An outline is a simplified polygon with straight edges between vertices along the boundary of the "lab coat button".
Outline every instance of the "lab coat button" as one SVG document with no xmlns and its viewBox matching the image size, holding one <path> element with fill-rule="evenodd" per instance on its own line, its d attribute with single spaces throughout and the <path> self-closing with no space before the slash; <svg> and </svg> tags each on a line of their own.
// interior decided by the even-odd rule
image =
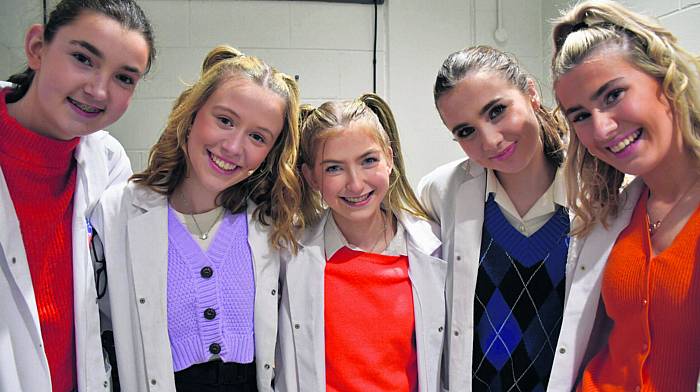
<svg viewBox="0 0 700 392">
<path fill-rule="evenodd" d="M 270 365 L 269 364 L 265 364 L 264 367 L 266 369 L 270 369 Z"/>
<path fill-rule="evenodd" d="M 300 329 L 300 324 L 296 323 L 295 325 L 294 323 L 294 328 L 296 329 Z"/>
<path fill-rule="evenodd" d="M 209 347 L 209 352 L 212 354 L 219 354 L 221 351 L 221 346 L 217 343 L 212 343 Z"/>
<path fill-rule="evenodd" d="M 275 291 L 277 290 L 273 289 L 272 288 L 271 295 L 275 296 L 277 292 Z"/>
<path fill-rule="evenodd" d="M 443 328 L 441 325 L 438 329 L 438 332 L 443 332 Z"/>
<path fill-rule="evenodd" d="M 560 347 L 559 351 L 561 354 L 565 354 L 566 352 L 566 348 L 564 347 Z"/>
<path fill-rule="evenodd" d="M 211 267 L 207 266 L 206 266 L 202 268 L 200 272 L 201 277 L 206 279 L 210 278 L 213 274 L 213 270 Z"/>
<path fill-rule="evenodd" d="M 216 312 L 215 310 L 211 308 L 207 308 L 204 312 L 204 317 L 205 319 L 210 320 L 214 319 L 216 316 Z"/>
</svg>

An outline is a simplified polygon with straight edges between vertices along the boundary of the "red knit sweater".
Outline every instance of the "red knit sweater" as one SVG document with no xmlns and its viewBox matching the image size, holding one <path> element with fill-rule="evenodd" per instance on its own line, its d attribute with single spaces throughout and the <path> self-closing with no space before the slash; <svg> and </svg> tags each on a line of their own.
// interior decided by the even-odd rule
<svg viewBox="0 0 700 392">
<path fill-rule="evenodd" d="M 73 155 L 79 140 L 61 141 L 48 138 L 29 131 L 8 115 L 5 100 L 6 89 L 0 92 L 0 164 L 19 222 L 32 280 L 46 356 L 49 364 L 53 391 L 70 391 L 77 387 L 74 341 L 74 322 L 72 269 L 72 224 L 73 206 L 72 202 L 76 181 L 76 162 Z"/>
<path fill-rule="evenodd" d="M 354 251 L 342 246 L 326 263 L 324 283 L 326 383 L 328 392 L 380 392 L 394 391 L 412 392 L 417 390 L 417 358 L 415 340 L 414 310 L 411 284 L 408 275 L 408 256 L 390 256 Z"/>
<path fill-rule="evenodd" d="M 700 205 L 671 245 L 655 257 L 651 257 L 645 194 L 638 202 L 629 225 L 619 236 L 612 250 L 603 276 L 602 293 L 607 313 L 615 323 L 606 347 L 601 350 L 587 366 L 579 390 L 594 391 L 694 391 L 700 368 L 700 333 L 696 330 L 700 319 Z"/>
</svg>

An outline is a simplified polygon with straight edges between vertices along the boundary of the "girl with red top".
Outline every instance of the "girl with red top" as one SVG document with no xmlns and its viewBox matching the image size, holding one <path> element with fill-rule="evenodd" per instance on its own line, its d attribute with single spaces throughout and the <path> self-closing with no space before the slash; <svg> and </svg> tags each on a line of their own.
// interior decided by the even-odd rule
<svg viewBox="0 0 700 392">
<path fill-rule="evenodd" d="M 86 391 L 109 390 L 109 373 L 103 359 L 94 275 L 89 253 L 90 227 L 86 219 L 103 190 L 111 184 L 126 180 L 131 173 L 129 162 L 123 149 L 115 139 L 100 130 L 118 120 L 126 110 L 137 83 L 148 70 L 154 57 L 152 29 L 143 11 L 132 0 L 65 0 L 58 3 L 46 25 L 32 25 L 26 34 L 25 45 L 28 66 L 25 72 L 9 77 L 10 85 L 0 91 L 0 271 L 0 337 L 0 391 Z"/>
<path fill-rule="evenodd" d="M 580 355 L 580 363 L 584 368 L 577 389 L 588 391 L 695 391 L 700 369 L 700 336 L 695 329 L 700 319 L 700 138 L 700 61 L 677 44 L 676 37 L 652 20 L 628 10 L 615 2 L 583 2 L 564 15 L 554 28 L 555 55 L 552 62 L 557 100 L 574 131 L 571 137 L 567 165 L 571 205 L 579 219 L 578 234 L 579 268 L 588 268 L 596 264 L 605 266 L 592 288 L 594 299 L 602 292 L 602 303 L 595 326 L 582 332 L 580 342 L 588 342 L 588 356 Z M 638 177 L 627 187 L 620 191 L 625 174 Z"/>
<path fill-rule="evenodd" d="M 301 247 L 297 255 L 282 256 L 281 279 L 283 284 L 279 323 L 276 390 L 284 391 L 438 391 L 445 314 L 444 293 L 446 263 L 436 256 L 441 243 L 435 234 L 436 227 L 429 219 L 410 188 L 405 173 L 396 126 L 388 105 L 376 95 L 368 94 L 350 102 L 327 102 L 315 109 L 308 107 L 302 127 L 301 156 L 305 195 L 301 208 L 308 228 L 300 236 Z"/>
</svg>

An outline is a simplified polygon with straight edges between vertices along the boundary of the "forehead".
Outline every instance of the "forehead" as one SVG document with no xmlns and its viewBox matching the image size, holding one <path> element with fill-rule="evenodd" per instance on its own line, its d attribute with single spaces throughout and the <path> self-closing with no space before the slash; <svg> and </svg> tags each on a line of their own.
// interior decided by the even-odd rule
<svg viewBox="0 0 700 392">
<path fill-rule="evenodd" d="M 614 79 L 621 78 L 634 78 L 647 74 L 638 69 L 632 64 L 628 60 L 624 54 L 620 52 L 601 51 L 593 54 L 564 74 L 555 82 L 554 87 L 557 98 L 563 107 L 567 108 L 578 104 L 582 104 L 588 101 L 597 90 L 606 83 Z"/>
<path fill-rule="evenodd" d="M 283 127 L 286 105 L 285 100 L 271 89 L 264 87 L 249 79 L 241 76 L 234 76 L 222 81 L 204 104 L 205 107 L 219 106 L 230 110 L 241 116 L 247 117 L 258 125 L 271 131 L 279 133 Z"/>
<path fill-rule="evenodd" d="M 385 150 L 387 146 L 375 125 L 367 121 L 353 121 L 347 126 L 337 127 L 326 131 L 317 145 L 316 153 L 323 152 L 323 159 L 328 159 L 332 156 L 337 156 L 352 157 L 366 153 L 369 149 Z"/>
<path fill-rule="evenodd" d="M 117 66 L 127 66 L 138 69 L 142 73 L 144 72 L 148 61 L 149 51 L 148 43 L 140 31 L 130 30 L 114 19 L 100 13 L 92 11 L 83 11 L 70 23 L 59 28 L 51 43 L 59 41 L 61 45 L 85 42 L 97 49 L 103 55 L 104 60 Z"/>
<path fill-rule="evenodd" d="M 452 122 L 455 117 L 468 116 L 478 116 L 480 111 L 484 106 L 495 98 L 502 97 L 509 97 L 521 95 L 521 91 L 497 72 L 477 72 L 468 74 L 462 79 L 450 90 L 438 99 L 437 104 L 438 109 L 442 117 L 446 124 Z"/>
</svg>

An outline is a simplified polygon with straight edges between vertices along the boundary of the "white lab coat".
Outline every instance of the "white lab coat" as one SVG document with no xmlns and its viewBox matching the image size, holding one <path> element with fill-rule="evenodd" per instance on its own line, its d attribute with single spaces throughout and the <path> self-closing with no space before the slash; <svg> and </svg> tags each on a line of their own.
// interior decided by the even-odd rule
<svg viewBox="0 0 700 392">
<path fill-rule="evenodd" d="M 128 185 L 109 189 L 103 196 L 93 217 L 93 223 L 104 245 L 108 277 L 108 299 L 104 307 L 105 313 L 110 314 L 115 343 L 120 383 L 123 391 L 175 391 L 174 373 L 167 324 L 168 210 L 167 197 L 130 182 Z M 251 217 L 255 206 L 251 201 L 248 207 L 248 240 L 253 258 L 255 281 L 254 329 L 256 366 L 258 387 L 260 391 L 270 391 L 274 372 L 274 356 L 277 328 L 279 253 L 269 246 L 267 229 Z"/>
<path fill-rule="evenodd" d="M 299 253 L 293 256 L 283 251 L 281 272 L 282 290 L 278 345 L 278 372 L 275 384 L 275 391 L 285 392 L 289 391 L 300 392 L 325 391 L 326 382 L 325 375 L 324 295 L 323 288 L 325 263 L 324 250 L 324 226 L 329 216 L 328 212 L 319 224 L 305 232 Z M 444 287 L 447 266 L 446 262 L 434 256 L 439 255 L 440 241 L 434 233 L 435 225 L 402 212 L 397 217 L 405 229 L 409 264 L 409 278 L 412 284 L 417 347 L 419 392 L 439 391 L 440 364 L 444 335 L 445 306 L 444 297 Z"/>
<path fill-rule="evenodd" d="M 443 256 L 448 262 L 448 277 L 446 286 L 447 314 L 447 340 L 445 350 L 446 387 L 453 391 L 466 391 L 472 388 L 472 355 L 474 323 L 474 298 L 478 269 L 484 212 L 484 204 L 486 185 L 486 169 L 467 159 L 449 163 L 436 169 L 421 180 L 418 189 L 423 204 L 441 225 L 442 250 Z M 641 184 L 635 182 L 625 191 L 629 196 L 618 217 L 608 230 L 598 227 L 585 239 L 571 239 L 566 265 L 566 292 L 563 320 L 547 391 L 569 391 L 574 387 L 586 349 L 598 308 L 602 272 L 609 253 L 619 232 L 627 225 L 640 192 Z"/>
<path fill-rule="evenodd" d="M 101 194 L 108 186 L 126 181 L 131 174 L 130 163 L 121 145 L 105 131 L 98 132 L 82 137 L 75 153 L 77 164 L 77 179 L 73 202 L 72 244 L 73 260 L 73 287 L 78 391 L 110 391 L 110 370 L 103 357 L 100 335 L 100 326 L 93 267 L 90 256 L 86 218 L 94 207 Z M 51 392 L 51 382 L 27 258 L 18 221 L 4 177 L 0 171 L 0 258 L 0 344 L 0 391 Z"/>
</svg>

